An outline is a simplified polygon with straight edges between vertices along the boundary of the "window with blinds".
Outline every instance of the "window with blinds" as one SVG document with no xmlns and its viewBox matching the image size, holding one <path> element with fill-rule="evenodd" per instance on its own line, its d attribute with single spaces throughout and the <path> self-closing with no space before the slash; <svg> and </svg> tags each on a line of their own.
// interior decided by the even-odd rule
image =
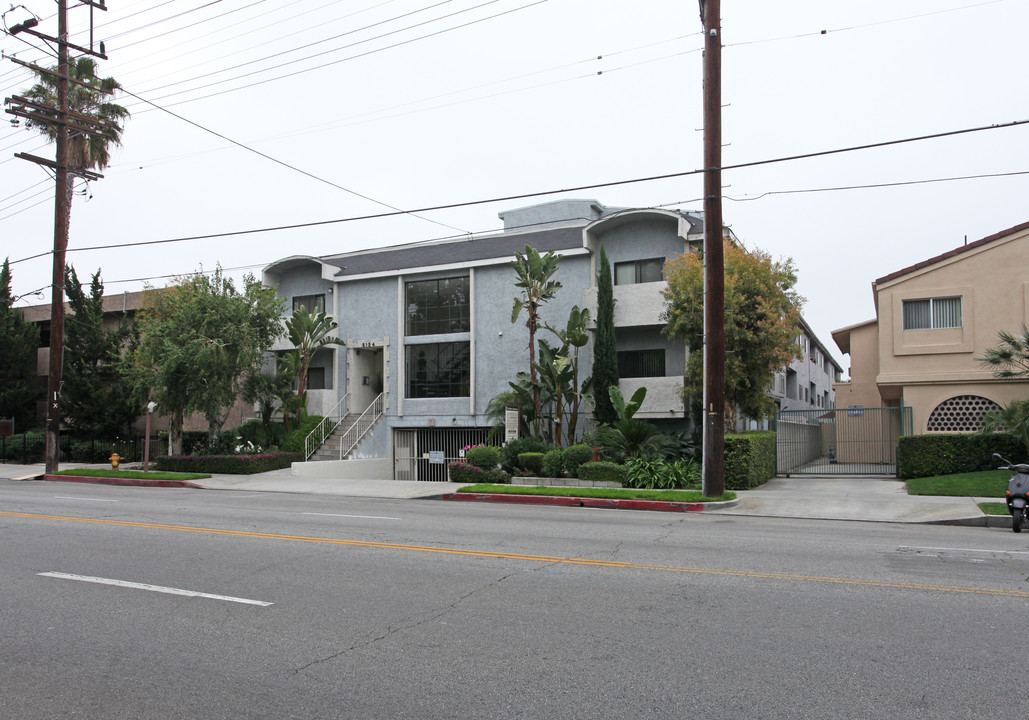
<svg viewBox="0 0 1029 720">
<path fill-rule="evenodd" d="M 958 328 L 962 327 L 962 319 L 961 296 L 956 297 L 933 298 L 903 301 L 903 326 L 906 330 Z"/>
</svg>

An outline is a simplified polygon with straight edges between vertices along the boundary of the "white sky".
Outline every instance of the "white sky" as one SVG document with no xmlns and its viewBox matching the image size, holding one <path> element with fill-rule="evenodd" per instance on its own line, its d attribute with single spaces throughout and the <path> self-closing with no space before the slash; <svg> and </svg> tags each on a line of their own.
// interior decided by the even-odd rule
<svg viewBox="0 0 1029 720">
<path fill-rule="evenodd" d="M 390 210 L 329 183 L 398 208 L 411 209 L 690 171 L 702 167 L 701 30 L 697 0 L 175 0 L 108 0 L 108 13 L 97 12 L 94 37 L 107 43 L 99 74 L 117 78 L 127 90 L 182 117 L 178 118 L 123 94 L 119 101 L 133 112 L 106 176 L 73 202 L 69 259 L 84 280 L 99 267 L 109 293 L 142 288 L 142 277 L 159 286 L 171 275 L 222 267 L 261 266 L 286 255 L 325 254 L 501 228 L 496 212 L 562 197 L 594 198 L 609 206 L 668 206 L 701 211 L 702 176 L 637 183 L 397 217 L 214 239 L 75 252 L 75 248 L 158 240 L 362 216 Z M 865 0 L 861 2 L 723 0 L 723 164 L 729 165 L 1028 119 L 1029 97 L 1024 44 L 1029 8 L 1025 0 Z M 1029 175 L 823 192 L 774 193 L 1029 171 L 1029 125 L 842 154 L 725 172 L 724 220 L 747 245 L 796 261 L 807 322 L 838 358 L 830 331 L 873 318 L 872 280 L 1029 219 Z M 4 124 L 0 130 L 0 255 L 16 260 L 53 248 L 53 183 L 41 167 L 12 157 L 16 151 L 52 157 L 39 135 Z M 13 264 L 14 293 L 29 293 L 50 283 L 51 257 Z M 49 66 L 40 41 L 0 35 L 0 50 Z M 0 92 L 6 98 L 31 86 L 31 73 L 5 60 L 0 63 Z M 43 20 L 37 30 L 56 34 L 54 0 L 21 0 Z M 71 9 L 72 42 L 88 45 L 89 9 Z M 234 145 L 198 125 L 322 179 L 318 180 Z M 29 16 L 18 7 L 5 15 L 9 26 Z M 49 301 L 31 294 L 21 304 Z"/>
</svg>

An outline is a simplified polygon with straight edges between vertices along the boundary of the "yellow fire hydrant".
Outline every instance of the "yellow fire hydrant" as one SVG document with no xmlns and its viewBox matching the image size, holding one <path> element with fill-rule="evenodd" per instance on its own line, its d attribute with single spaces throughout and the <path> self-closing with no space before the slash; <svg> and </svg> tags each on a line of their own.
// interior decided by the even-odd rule
<svg viewBox="0 0 1029 720">
<path fill-rule="evenodd" d="M 112 465 L 112 469 L 116 471 L 119 470 L 120 456 L 117 452 L 111 454 L 110 461 Z"/>
</svg>

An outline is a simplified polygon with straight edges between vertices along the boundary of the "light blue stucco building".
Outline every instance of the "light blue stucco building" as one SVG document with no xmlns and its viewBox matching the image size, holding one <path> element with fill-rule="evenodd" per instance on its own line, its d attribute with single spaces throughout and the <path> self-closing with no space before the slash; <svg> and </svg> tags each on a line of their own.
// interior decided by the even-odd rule
<svg viewBox="0 0 1029 720">
<path fill-rule="evenodd" d="M 290 301 L 289 308 L 325 309 L 339 324 L 338 335 L 346 346 L 328 346 L 316 355 L 309 380 L 308 412 L 329 417 L 340 425 L 314 458 L 321 461 L 295 465 L 294 473 L 346 477 L 445 480 L 445 462 L 458 457 L 463 446 L 483 441 L 490 426 L 485 414 L 486 404 L 528 366 L 528 334 L 523 317 L 511 323 L 516 277 L 511 262 L 527 246 L 562 255 L 556 277 L 564 287 L 541 310 L 542 322 L 564 327 L 572 306 L 588 307 L 595 320 L 597 262 L 602 245 L 613 269 L 616 329 L 622 392 L 627 397 L 643 384 L 649 391 L 638 416 L 670 429 L 685 429 L 690 424 L 682 396 L 687 348 L 662 336 L 663 262 L 703 242 L 702 217 L 670 209 L 610 209 L 593 200 L 563 200 L 499 213 L 505 228 L 497 233 L 319 257 L 290 256 L 266 266 L 262 279 Z M 592 364 L 592 341 L 579 354 L 586 375 Z"/>
</svg>

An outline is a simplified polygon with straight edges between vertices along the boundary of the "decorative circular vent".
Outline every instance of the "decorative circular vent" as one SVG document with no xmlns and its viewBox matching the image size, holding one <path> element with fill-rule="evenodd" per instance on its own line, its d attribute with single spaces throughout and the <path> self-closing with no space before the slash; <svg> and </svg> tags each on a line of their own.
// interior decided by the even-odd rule
<svg viewBox="0 0 1029 720">
<path fill-rule="evenodd" d="M 979 430 L 982 426 L 984 417 L 987 413 L 1002 409 L 996 403 L 984 397 L 971 395 L 963 395 L 951 398 L 938 405 L 931 414 L 928 421 L 927 430 L 931 432 L 973 432 Z"/>
</svg>

